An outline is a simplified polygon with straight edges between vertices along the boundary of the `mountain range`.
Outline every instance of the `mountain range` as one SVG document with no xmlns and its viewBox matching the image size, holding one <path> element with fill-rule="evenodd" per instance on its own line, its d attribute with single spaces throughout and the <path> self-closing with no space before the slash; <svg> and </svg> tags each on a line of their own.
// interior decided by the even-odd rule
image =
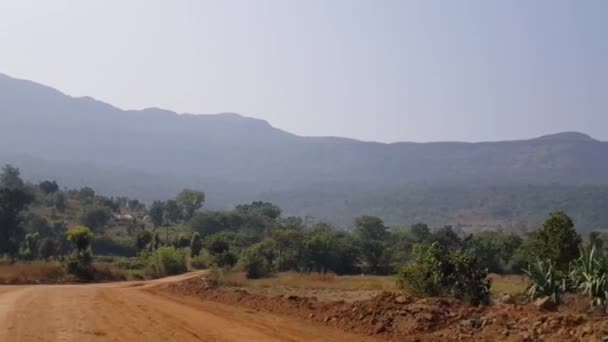
<svg viewBox="0 0 608 342">
<path fill-rule="evenodd" d="M 342 222 L 350 220 L 349 215 L 370 211 L 383 215 L 375 204 L 393 196 L 402 197 L 414 191 L 424 203 L 424 193 L 437 195 L 437 189 L 452 189 L 454 193 L 471 193 L 471 189 L 485 189 L 476 193 L 486 193 L 486 189 L 548 189 L 557 184 L 565 191 L 596 191 L 608 185 L 608 143 L 577 132 L 567 132 L 526 140 L 472 143 L 460 142 L 415 143 L 403 142 L 389 144 L 334 137 L 303 137 L 272 127 L 268 122 L 231 113 L 207 115 L 180 114 L 162 109 L 124 110 L 89 97 L 72 97 L 45 85 L 0 74 L 0 163 L 11 163 L 21 167 L 24 176 L 31 180 L 54 179 L 69 187 L 88 185 L 105 194 L 134 196 L 148 201 L 168 198 L 184 187 L 200 188 L 208 192 L 208 208 L 227 208 L 237 203 L 257 199 L 273 200 L 286 209 L 287 214 L 306 215 Z M 406 212 L 411 216 L 385 215 L 392 224 L 412 223 L 413 217 L 434 221 L 432 211 L 427 215 Z M 494 217 L 476 218 L 467 223 L 467 215 L 459 219 L 465 225 L 496 221 Z M 367 207 L 360 202 L 372 198 L 378 199 Z M 594 221 L 593 226 L 608 226 L 607 222 Z M 352 200 L 358 203 L 356 209 L 349 209 Z M 326 209 L 339 207 L 335 215 Z M 520 217 L 510 216 L 510 222 L 516 222 Z M 455 216 L 448 216 L 444 220 L 453 220 Z M 395 207 L 388 212 L 400 211 Z"/>
</svg>

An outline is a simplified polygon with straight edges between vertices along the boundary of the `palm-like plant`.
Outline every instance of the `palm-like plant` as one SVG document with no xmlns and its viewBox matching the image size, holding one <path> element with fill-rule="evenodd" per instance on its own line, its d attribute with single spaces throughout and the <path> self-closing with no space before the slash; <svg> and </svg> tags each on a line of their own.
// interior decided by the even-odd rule
<svg viewBox="0 0 608 342">
<path fill-rule="evenodd" d="M 571 265 L 570 278 L 577 289 L 591 298 L 593 305 L 605 305 L 608 297 L 608 281 L 607 270 L 608 260 L 594 244 L 590 247 L 584 247 L 580 248 L 580 257 Z"/>
<path fill-rule="evenodd" d="M 537 261 L 529 265 L 527 270 L 523 270 L 528 276 L 531 283 L 527 290 L 527 294 L 532 298 L 536 298 L 544 296 L 550 296 L 555 303 L 559 303 L 560 297 L 560 293 L 564 292 L 567 288 L 567 283 L 565 278 L 556 270 L 551 262 L 547 260 L 537 260 Z"/>
</svg>

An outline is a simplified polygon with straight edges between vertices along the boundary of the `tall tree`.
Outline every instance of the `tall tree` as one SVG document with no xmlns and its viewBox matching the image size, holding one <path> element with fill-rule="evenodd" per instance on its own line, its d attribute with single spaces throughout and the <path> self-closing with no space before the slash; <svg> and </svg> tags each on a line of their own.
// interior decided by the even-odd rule
<svg viewBox="0 0 608 342">
<path fill-rule="evenodd" d="M 380 273 L 386 273 L 389 262 L 387 252 L 387 242 L 389 235 L 388 229 L 380 218 L 371 216 L 361 216 L 355 220 L 355 228 L 354 232 L 359 245 L 364 266 L 368 271 L 375 274 Z"/>
<path fill-rule="evenodd" d="M 183 212 L 184 220 L 190 220 L 196 211 L 202 208 L 203 204 L 205 200 L 205 195 L 203 192 L 189 189 L 185 189 L 177 195 L 176 200 Z"/>
<path fill-rule="evenodd" d="M 22 226 L 22 220 L 21 213 L 32 200 L 30 195 L 20 188 L 0 188 L 0 254 L 6 254 L 13 258 L 18 251 L 19 246 L 24 236 L 24 230 Z"/>
<path fill-rule="evenodd" d="M 548 259 L 555 263 L 558 268 L 562 270 L 567 270 L 570 262 L 578 257 L 579 253 L 579 246 L 582 240 L 574 228 L 574 224 L 571 218 L 560 210 L 559 212 L 551 213 L 536 237 L 537 243 L 538 253 L 541 258 Z"/>
<path fill-rule="evenodd" d="M 168 200 L 165 204 L 164 213 L 165 217 L 165 221 L 170 224 L 175 224 L 179 222 L 181 220 L 182 216 L 182 212 L 176 200 Z"/>
<path fill-rule="evenodd" d="M 0 187 L 14 190 L 15 189 L 20 189 L 24 187 L 24 183 L 20 176 L 20 170 L 7 163 L 3 168 L 0 174 Z"/>
<path fill-rule="evenodd" d="M 149 210 L 148 214 L 152 223 L 153 223 L 154 229 L 155 229 L 162 225 L 164 220 L 164 203 L 160 201 L 154 201 Z"/>
</svg>

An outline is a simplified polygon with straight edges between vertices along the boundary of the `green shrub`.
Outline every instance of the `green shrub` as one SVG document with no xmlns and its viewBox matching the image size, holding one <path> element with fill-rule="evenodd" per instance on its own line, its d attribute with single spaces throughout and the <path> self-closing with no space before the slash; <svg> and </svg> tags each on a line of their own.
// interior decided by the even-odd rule
<svg viewBox="0 0 608 342">
<path fill-rule="evenodd" d="M 90 249 L 80 252 L 75 252 L 69 256 L 66 260 L 66 269 L 68 273 L 76 276 L 82 280 L 94 280 L 94 268 L 92 264 L 93 259 L 93 255 Z"/>
<path fill-rule="evenodd" d="M 191 267 L 195 269 L 208 269 L 213 263 L 213 258 L 207 253 L 203 250 L 204 251 L 200 252 L 198 256 L 195 256 L 191 257 L 190 262 Z"/>
<path fill-rule="evenodd" d="M 570 282 L 572 287 L 580 291 L 591 299 L 592 305 L 603 306 L 607 305 L 608 295 L 608 259 L 603 254 L 601 249 L 596 248 L 595 244 L 590 247 L 582 247 L 580 250 L 580 256 L 576 261 L 571 264 L 571 269 L 569 275 Z"/>
<path fill-rule="evenodd" d="M 441 295 L 443 291 L 442 284 L 442 279 L 440 270 L 441 266 L 441 259 L 439 253 L 439 248 L 437 244 L 430 245 L 420 244 L 414 244 L 412 254 L 412 261 L 401 269 L 398 273 L 397 282 L 399 287 L 406 290 L 414 295 L 423 296 L 437 296 Z"/>
<path fill-rule="evenodd" d="M 183 273 L 187 271 L 186 256 L 184 250 L 177 250 L 172 247 L 161 247 L 149 255 L 146 270 L 146 275 L 153 277 L 161 277 L 169 275 L 174 275 Z"/>
<path fill-rule="evenodd" d="M 146 261 L 144 258 L 138 257 L 134 257 L 130 258 L 123 258 L 117 261 L 116 264 L 117 267 L 124 270 L 141 270 L 145 268 L 146 266 Z"/>
<path fill-rule="evenodd" d="M 550 296 L 555 304 L 560 302 L 560 294 L 567 290 L 567 281 L 565 276 L 553 266 L 552 262 L 548 260 L 538 260 L 535 262 L 530 264 L 527 270 L 523 271 L 529 276 L 530 284 L 526 292 L 532 298 Z"/>
<path fill-rule="evenodd" d="M 242 256 L 240 261 L 248 279 L 256 279 L 268 277 L 275 271 L 274 262 L 274 252 L 272 248 L 272 243 L 268 243 L 271 241 L 265 241 L 252 246 L 249 248 L 243 251 Z"/>
<path fill-rule="evenodd" d="M 92 280 L 94 277 L 94 269 L 92 265 L 93 257 L 93 253 L 90 247 L 90 243 L 93 235 L 88 227 L 78 226 L 72 228 L 66 232 L 67 240 L 73 242 L 76 248 L 76 250 L 70 255 L 66 261 L 66 266 L 68 273 L 75 275 L 81 279 L 86 280 Z"/>
<path fill-rule="evenodd" d="M 474 305 L 485 304 L 489 301 L 490 282 L 487 278 L 487 270 L 481 267 L 477 260 L 460 249 L 451 250 L 441 247 L 436 243 L 430 244 L 414 244 L 413 259 L 409 264 L 401 268 L 398 274 L 397 281 L 399 287 L 419 296 L 449 296 L 454 297 Z"/>
</svg>

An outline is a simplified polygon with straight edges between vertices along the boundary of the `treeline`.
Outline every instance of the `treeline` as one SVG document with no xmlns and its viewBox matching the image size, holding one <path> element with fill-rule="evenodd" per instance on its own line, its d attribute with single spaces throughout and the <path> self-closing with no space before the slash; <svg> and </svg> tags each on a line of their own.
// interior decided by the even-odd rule
<svg viewBox="0 0 608 342">
<path fill-rule="evenodd" d="M 573 220 L 562 212 L 554 212 L 541 228 L 525 234 L 497 231 L 491 231 L 469 234 L 451 226 L 436 228 L 420 223 L 407 227 L 389 227 L 377 216 L 361 216 L 355 219 L 349 229 L 338 229 L 326 223 L 306 224 L 300 217 L 283 217 L 281 208 L 271 203 L 259 201 L 240 205 L 229 211 L 202 211 L 205 200 L 204 192 L 186 189 L 167 201 L 157 201 L 147 206 L 137 200 L 122 197 L 111 198 L 98 195 L 91 189 L 63 190 L 53 181 L 45 181 L 38 184 L 27 184 L 19 177 L 19 170 L 7 165 L 0 175 L 0 253 L 11 260 L 66 259 L 74 273 L 85 273 L 94 257 L 93 252 L 97 255 L 124 257 L 116 262 L 122 269 L 158 276 L 186 271 L 188 265 L 195 268 L 217 267 L 243 270 L 249 278 L 267 277 L 277 272 L 289 271 L 346 274 L 397 274 L 401 285 L 413 292 L 430 295 L 451 295 L 475 302 L 482 302 L 490 288 L 486 278 L 487 273 L 532 273 L 530 266 L 549 260 L 553 268 L 563 270 L 579 257 L 578 249 L 582 240 L 575 230 Z M 589 238 L 598 249 L 603 249 L 603 236 L 594 232 Z"/>
</svg>

